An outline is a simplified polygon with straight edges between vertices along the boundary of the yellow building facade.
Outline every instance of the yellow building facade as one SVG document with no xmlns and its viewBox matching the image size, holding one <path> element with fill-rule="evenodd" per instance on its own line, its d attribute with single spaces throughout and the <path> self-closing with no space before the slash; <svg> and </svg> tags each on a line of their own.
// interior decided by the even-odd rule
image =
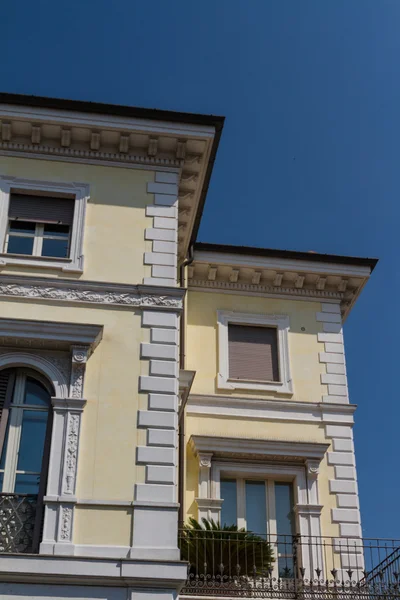
<svg viewBox="0 0 400 600">
<path fill-rule="evenodd" d="M 75 102 L 5 95 L 0 96 L 1 141 L 0 146 L 0 484 L 0 597 L 125 599 L 203 595 L 186 583 L 188 560 L 193 578 L 215 576 L 195 566 L 187 550 L 194 522 L 258 534 L 252 541 L 272 553 L 270 576 L 293 580 L 295 569 L 327 569 L 329 559 L 338 570 L 362 571 L 361 528 L 352 430 L 355 410 L 348 397 L 342 324 L 374 268 L 375 260 L 194 243 L 223 124 L 223 118 Z M 309 540 L 294 553 L 293 539 Z M 205 540 L 201 528 L 194 547 Z M 347 554 L 341 553 L 342 540 L 347 540 Z M 324 546 L 310 541 L 330 539 Z"/>
</svg>

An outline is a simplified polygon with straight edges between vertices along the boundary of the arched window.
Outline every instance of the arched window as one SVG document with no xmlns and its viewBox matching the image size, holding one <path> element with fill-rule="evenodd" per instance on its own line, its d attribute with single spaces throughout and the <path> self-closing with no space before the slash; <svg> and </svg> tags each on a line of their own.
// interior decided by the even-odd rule
<svg viewBox="0 0 400 600">
<path fill-rule="evenodd" d="M 42 375 L 30 369 L 19 368 L 0 371 L 0 511 L 3 522 L 9 523 L 0 533 L 0 552 L 32 552 L 37 551 L 42 520 L 42 500 L 45 492 L 52 420 L 51 399 L 53 392 L 49 383 Z"/>
</svg>

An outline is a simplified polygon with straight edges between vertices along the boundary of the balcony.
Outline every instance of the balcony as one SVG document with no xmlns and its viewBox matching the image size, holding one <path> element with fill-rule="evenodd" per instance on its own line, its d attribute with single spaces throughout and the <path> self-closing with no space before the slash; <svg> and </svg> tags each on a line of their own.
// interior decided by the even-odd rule
<svg viewBox="0 0 400 600">
<path fill-rule="evenodd" d="M 37 511 L 37 495 L 0 493 L 0 553 L 34 553 L 36 544 L 35 542 L 36 534 L 35 530 Z"/>
<path fill-rule="evenodd" d="M 362 600 L 378 598 L 388 600 L 400 599 L 400 540 L 370 539 L 352 539 L 342 538 L 266 535 L 257 535 L 242 531 L 196 530 L 186 528 L 180 532 L 179 543 L 183 560 L 188 560 L 188 576 L 180 596 L 272 598 L 314 598 L 342 600 L 347 597 Z"/>
</svg>

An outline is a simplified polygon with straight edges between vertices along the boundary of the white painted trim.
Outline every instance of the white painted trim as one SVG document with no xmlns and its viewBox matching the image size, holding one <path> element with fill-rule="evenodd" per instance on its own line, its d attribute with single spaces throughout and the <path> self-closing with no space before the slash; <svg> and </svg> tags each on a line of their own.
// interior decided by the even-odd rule
<svg viewBox="0 0 400 600">
<path fill-rule="evenodd" d="M 15 265 L 41 267 L 81 273 L 83 272 L 83 243 L 86 207 L 89 197 L 89 185 L 82 183 L 53 182 L 27 179 L 12 177 L 0 176 L 0 265 Z M 10 194 L 13 189 L 22 189 L 26 191 L 36 191 L 49 192 L 53 194 L 72 194 L 75 199 L 73 222 L 71 230 L 69 258 L 65 259 L 55 259 L 39 256 L 19 257 L 6 254 L 4 250 L 8 220 Z"/>
<path fill-rule="evenodd" d="M 51 381 L 54 387 L 56 395 L 61 398 L 68 398 L 69 385 L 62 372 L 51 362 L 44 357 L 15 350 L 5 354 L 0 354 L 0 369 L 14 367 L 24 367 L 28 366 L 42 373 L 47 379 Z"/>
<path fill-rule="evenodd" d="M 194 394 L 189 396 L 186 412 L 188 416 L 194 415 L 227 416 L 234 418 L 240 418 L 275 421 L 288 421 L 310 423 L 333 423 L 337 427 L 351 425 L 355 422 L 353 416 L 356 409 L 356 405 L 321 402 L 304 402 L 287 400 L 271 399 L 236 398 L 228 396 L 216 395 L 204 395 Z"/>
<path fill-rule="evenodd" d="M 249 313 L 240 313 L 218 310 L 217 315 L 219 368 L 218 379 L 218 387 L 221 389 L 246 389 L 264 391 L 272 391 L 279 394 L 293 394 L 293 385 L 290 370 L 290 363 L 288 337 L 289 325 L 289 316 L 278 314 L 260 315 Z M 253 325 L 274 327 L 277 329 L 278 355 L 280 382 L 256 382 L 235 380 L 229 377 L 229 358 L 228 327 L 230 323 L 236 323 L 246 325 Z"/>
</svg>

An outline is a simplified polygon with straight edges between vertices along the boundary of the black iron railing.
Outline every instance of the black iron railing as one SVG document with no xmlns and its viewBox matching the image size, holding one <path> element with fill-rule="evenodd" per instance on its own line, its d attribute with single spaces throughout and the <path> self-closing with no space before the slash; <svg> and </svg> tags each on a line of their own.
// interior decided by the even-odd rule
<svg viewBox="0 0 400 600">
<path fill-rule="evenodd" d="M 279 535 L 256 535 L 241 531 L 193 530 L 187 529 L 180 531 L 179 542 L 182 560 L 188 560 L 188 576 L 181 595 L 269 598 L 325 598 L 342 600 L 347 597 L 363 600 L 380 598 L 387 600 L 400 599 L 400 540 L 357 539 Z"/>
<path fill-rule="evenodd" d="M 0 553 L 29 553 L 33 552 L 33 542 L 36 516 L 37 502 L 37 495 L 17 494 L 12 494 L 0 493 Z"/>
</svg>

